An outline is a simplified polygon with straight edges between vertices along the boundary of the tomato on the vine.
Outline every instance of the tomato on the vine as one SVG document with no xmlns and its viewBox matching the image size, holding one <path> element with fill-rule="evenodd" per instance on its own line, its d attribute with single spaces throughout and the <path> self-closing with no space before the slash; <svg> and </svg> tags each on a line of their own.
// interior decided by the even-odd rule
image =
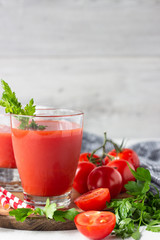
<svg viewBox="0 0 160 240">
<path fill-rule="evenodd" d="M 73 188 L 79 192 L 81 194 L 82 194 L 88 191 L 87 183 L 87 179 L 89 174 L 96 166 L 90 162 L 79 162 L 78 165 L 75 176 L 73 183 Z"/>
<path fill-rule="evenodd" d="M 96 165 L 97 166 L 99 166 L 101 163 L 101 159 L 98 155 L 94 154 L 92 156 L 92 153 L 86 153 L 88 152 L 84 153 L 81 153 L 79 158 L 79 162 L 90 162 Z"/>
<path fill-rule="evenodd" d="M 90 155 L 91 157 L 91 153 L 85 152 L 86 153 L 81 153 L 79 159 L 79 161 L 87 161 L 88 163 L 89 159 Z M 98 155 L 94 154 L 93 153 L 93 157 L 96 159 L 100 158 L 99 157 Z"/>
<path fill-rule="evenodd" d="M 124 160 L 120 160 L 122 159 L 118 160 L 114 160 L 108 163 L 107 166 L 113 167 L 114 168 L 121 174 L 122 178 L 122 187 L 121 192 L 125 192 L 126 190 L 124 186 L 124 185 L 128 183 L 128 181 L 135 181 L 135 179 L 129 168 L 130 165 L 130 167 L 134 170 L 135 170 L 134 166 L 130 163 Z M 129 166 L 127 165 L 129 164 Z"/>
<path fill-rule="evenodd" d="M 121 148 L 123 149 L 119 152 L 118 152 L 114 149 L 107 154 L 114 157 L 115 157 L 114 160 L 118 160 L 120 159 L 125 160 L 132 164 L 135 167 L 135 171 L 140 165 L 139 158 L 135 151 L 131 149 L 127 148 Z"/>
<path fill-rule="evenodd" d="M 74 219 L 75 224 L 77 228 L 82 234 L 91 239 L 98 240 L 98 239 L 102 239 L 109 235 L 113 230 L 115 226 L 116 222 L 116 218 L 114 213 L 107 211 L 100 211 L 102 212 L 96 211 L 87 211 L 76 215 L 76 217 Z"/>
<path fill-rule="evenodd" d="M 101 166 L 93 169 L 88 176 L 87 183 L 89 191 L 97 188 L 108 188 L 110 192 L 112 198 L 116 197 L 121 191 L 122 185 L 122 178 L 120 173 L 115 169 L 111 167 L 107 166 Z"/>
<path fill-rule="evenodd" d="M 83 194 L 74 200 L 75 204 L 81 209 L 85 211 L 92 210 L 103 210 L 106 206 L 106 202 L 110 202 L 110 193 L 108 188 L 97 188 L 99 189 L 95 189 Z"/>
</svg>

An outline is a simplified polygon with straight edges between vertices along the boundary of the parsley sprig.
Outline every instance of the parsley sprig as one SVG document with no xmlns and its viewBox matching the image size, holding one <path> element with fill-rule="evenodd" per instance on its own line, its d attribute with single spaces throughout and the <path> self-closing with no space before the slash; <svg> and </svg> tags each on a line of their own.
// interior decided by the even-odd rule
<svg viewBox="0 0 160 240">
<path fill-rule="evenodd" d="M 76 208 L 72 208 L 68 210 L 58 210 L 62 208 L 58 207 L 57 207 L 56 203 L 52 203 L 51 205 L 49 199 L 47 199 L 46 204 L 44 208 L 45 209 L 37 208 L 35 210 L 28 208 L 21 208 L 14 210 L 10 211 L 9 214 L 10 216 L 14 216 L 18 222 L 19 221 L 24 222 L 27 217 L 31 215 L 47 216 L 45 217 L 49 219 L 55 219 L 53 220 L 58 221 L 65 222 L 66 220 L 67 219 L 71 221 L 73 221 L 75 216 L 80 213 L 74 209 Z"/>
<path fill-rule="evenodd" d="M 10 113 L 18 115 L 23 115 L 34 116 L 36 108 L 36 105 L 34 105 L 34 102 L 33 97 L 24 108 L 22 108 L 22 104 L 19 102 L 17 97 L 14 91 L 13 93 L 9 85 L 3 80 L 1 80 L 2 87 L 4 90 L 4 91 L 0 100 L 0 106 L 5 107 L 5 111 L 6 113 Z M 21 122 L 19 128 L 22 129 L 42 130 L 43 130 L 47 127 L 46 126 L 40 125 L 37 124 L 34 120 L 33 118 L 31 122 L 29 122 L 30 118 L 29 117 L 25 117 L 19 116 L 18 119 Z"/>
<path fill-rule="evenodd" d="M 160 232 L 160 198 L 158 189 L 151 183 L 151 176 L 149 170 L 139 167 L 136 172 L 130 168 L 132 173 L 137 180 L 137 182 L 130 181 L 125 186 L 130 197 L 122 199 L 113 199 L 109 205 L 108 203 L 106 207 L 113 208 L 116 216 L 116 225 L 114 231 L 115 235 L 122 237 L 123 239 L 131 236 L 133 239 L 138 240 L 140 239 L 141 235 L 139 230 L 141 226 L 146 226 L 146 230 L 154 232 Z M 155 188 L 157 194 L 153 194 L 150 190 L 151 186 Z"/>
</svg>

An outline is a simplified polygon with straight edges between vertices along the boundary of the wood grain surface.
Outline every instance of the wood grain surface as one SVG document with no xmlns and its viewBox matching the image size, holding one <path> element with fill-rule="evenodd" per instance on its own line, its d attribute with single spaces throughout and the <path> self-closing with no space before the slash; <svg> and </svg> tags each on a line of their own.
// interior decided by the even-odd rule
<svg viewBox="0 0 160 240">
<path fill-rule="evenodd" d="M 76 228 L 74 222 L 69 220 L 66 220 L 66 222 L 57 222 L 53 220 L 49 219 L 45 219 L 47 218 L 43 216 L 35 216 L 29 217 L 23 222 L 17 222 L 15 218 L 11 216 L 9 216 L 9 211 L 12 209 L 8 210 L 4 210 L 0 204 L 0 227 L 5 228 L 15 229 L 26 230 L 35 230 L 46 231 L 65 230 L 69 230 L 74 229 Z M 73 201 L 78 195 L 78 193 L 74 191 L 72 191 L 72 201 L 70 207 L 75 207 Z M 23 193 L 17 193 L 19 192 L 15 193 L 12 193 L 16 196 L 22 200 L 23 200 Z"/>
</svg>

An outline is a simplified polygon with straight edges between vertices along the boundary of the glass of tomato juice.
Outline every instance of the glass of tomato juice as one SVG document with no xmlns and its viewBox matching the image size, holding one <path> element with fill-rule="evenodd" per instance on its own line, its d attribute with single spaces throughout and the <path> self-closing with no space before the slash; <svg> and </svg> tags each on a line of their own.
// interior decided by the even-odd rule
<svg viewBox="0 0 160 240">
<path fill-rule="evenodd" d="M 0 186 L 5 188 L 9 191 L 20 191 L 22 190 L 19 176 L 18 171 L 16 165 L 15 159 L 13 151 L 11 135 L 10 116 L 10 114 L 1 113 L 0 116 Z"/>
<path fill-rule="evenodd" d="M 83 112 L 65 109 L 40 109 L 36 111 L 35 116 L 17 115 L 11 114 L 11 126 L 13 147 L 17 166 L 20 176 L 22 184 L 25 202 L 37 206 L 44 206 L 48 197 L 50 199 L 50 203 L 54 202 L 59 206 L 68 206 L 71 200 L 71 191 L 80 153 L 82 140 L 83 118 Z M 27 126 L 23 126 L 27 123 Z"/>
</svg>

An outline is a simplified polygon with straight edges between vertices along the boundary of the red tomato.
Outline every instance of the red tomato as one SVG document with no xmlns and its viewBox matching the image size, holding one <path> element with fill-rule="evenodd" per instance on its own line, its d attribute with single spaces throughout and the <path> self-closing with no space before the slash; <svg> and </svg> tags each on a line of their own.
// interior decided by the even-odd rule
<svg viewBox="0 0 160 240">
<path fill-rule="evenodd" d="M 122 177 L 122 186 L 123 184 L 121 192 L 125 192 L 126 190 L 124 186 L 124 185 L 128 183 L 128 181 L 135 181 L 135 179 L 128 166 L 128 163 L 132 169 L 135 170 L 134 166 L 130 163 L 124 160 L 114 160 L 110 162 L 110 164 L 109 162 L 107 166 L 109 166 L 115 168 L 116 168 L 121 175 Z"/>
<path fill-rule="evenodd" d="M 108 188 L 110 192 L 112 198 L 116 197 L 120 192 L 122 187 L 122 178 L 120 173 L 115 169 L 111 167 L 107 166 L 100 166 L 102 167 L 97 167 L 90 172 L 87 182 L 88 188 L 90 190 L 98 188 Z"/>
<path fill-rule="evenodd" d="M 122 151 L 118 153 L 115 150 L 115 149 L 109 152 L 109 153 L 107 154 L 115 157 L 115 161 L 116 160 L 122 159 L 127 161 L 132 164 L 135 167 L 135 171 L 140 165 L 140 164 L 138 156 L 135 151 L 131 150 L 133 149 L 124 148 L 123 150 L 122 148 Z"/>
<path fill-rule="evenodd" d="M 110 202 L 110 193 L 108 188 L 97 188 L 99 189 L 95 189 L 83 194 L 74 200 L 75 204 L 81 209 L 85 211 L 92 210 L 103 210 L 106 206 L 106 202 Z"/>
<path fill-rule="evenodd" d="M 96 166 L 93 164 L 89 162 L 79 162 L 78 165 L 75 176 L 73 184 L 73 188 L 79 192 L 81 194 L 82 194 L 88 191 L 87 183 L 87 179 L 89 174 Z"/>
<path fill-rule="evenodd" d="M 109 235 L 113 230 L 115 226 L 116 222 L 116 219 L 115 214 L 111 213 L 113 212 L 103 211 L 102 212 L 96 211 L 87 211 L 76 215 L 76 217 L 74 219 L 75 224 L 77 228 L 82 234 L 91 239 L 98 240 L 98 239 L 102 239 Z"/>
<path fill-rule="evenodd" d="M 89 162 L 89 158 L 91 155 L 91 153 L 82 153 L 81 155 L 80 153 L 79 162 L 86 161 L 84 162 Z M 95 154 L 93 154 L 93 161 L 95 161 L 95 163 L 99 163 L 98 158 L 99 160 L 99 156 Z"/>
</svg>

